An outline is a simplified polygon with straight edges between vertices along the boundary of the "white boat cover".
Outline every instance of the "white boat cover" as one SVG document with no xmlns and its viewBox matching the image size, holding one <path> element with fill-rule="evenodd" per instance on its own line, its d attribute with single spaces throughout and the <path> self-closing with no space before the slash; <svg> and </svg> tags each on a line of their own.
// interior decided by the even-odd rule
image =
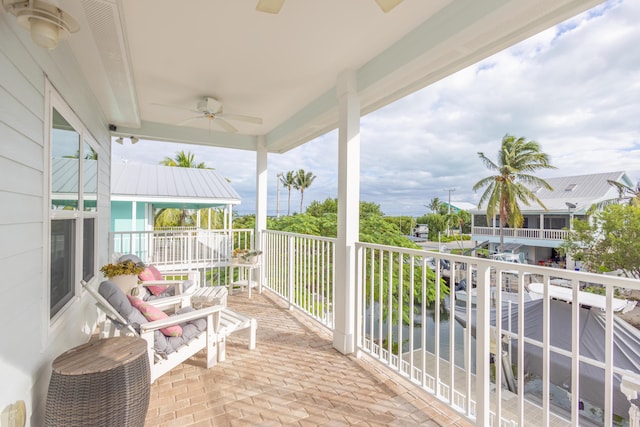
<svg viewBox="0 0 640 427">
<path fill-rule="evenodd" d="M 623 320 L 614 315 L 613 334 L 613 363 L 616 370 L 628 370 L 640 376 L 640 331 Z M 580 356 L 605 362 L 605 314 L 602 310 L 580 307 L 579 350 Z M 572 305 L 561 301 L 549 300 L 550 320 L 550 345 L 571 352 L 571 315 Z M 604 409 L 605 376 L 604 369 L 582 362 L 580 366 L 579 391 L 580 399 Z M 524 303 L 524 313 L 525 337 L 542 343 L 543 323 L 543 299 Z M 571 392 L 571 358 L 550 350 L 550 382 L 566 390 Z M 526 342 L 524 350 L 524 371 L 542 377 L 542 347 Z M 627 419 L 630 403 L 620 389 L 621 374 L 613 373 L 613 409 L 614 413 Z M 511 324 L 511 332 L 517 334 L 519 310 L 517 304 L 512 304 L 511 314 L 504 308 L 502 314 L 502 329 L 508 331 Z M 466 325 L 466 308 L 458 306 L 455 313 L 456 320 L 464 326 Z M 517 365 L 518 346 L 519 340 L 513 338 L 511 358 L 513 364 Z M 471 328 L 475 338 L 476 312 L 474 307 L 471 314 Z M 495 309 L 491 309 L 491 324 L 495 326 Z M 640 407 L 640 399 L 634 399 L 634 404 Z"/>
<path fill-rule="evenodd" d="M 578 300 L 580 304 L 604 310 L 606 310 L 606 297 L 603 295 L 595 294 L 590 292 L 578 291 Z M 571 302 L 573 298 L 573 293 L 572 288 L 550 284 L 548 285 L 549 291 L 549 297 L 569 302 Z M 614 312 L 622 311 L 624 314 L 636 307 L 636 301 L 629 301 L 624 299 L 614 298 L 612 300 L 612 308 Z M 529 291 L 540 295 L 544 295 L 544 283 L 532 283 L 528 285 Z"/>
</svg>

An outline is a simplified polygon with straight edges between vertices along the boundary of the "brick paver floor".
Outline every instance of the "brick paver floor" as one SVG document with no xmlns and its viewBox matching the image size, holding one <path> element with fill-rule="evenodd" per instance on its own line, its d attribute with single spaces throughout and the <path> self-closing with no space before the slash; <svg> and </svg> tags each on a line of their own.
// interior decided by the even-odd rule
<svg viewBox="0 0 640 427">
<path fill-rule="evenodd" d="M 308 426 L 340 426 L 344 425 L 373 426 L 391 425 L 396 426 L 472 426 L 468 421 L 436 399 L 400 379 L 389 376 L 376 362 L 343 355 L 334 349 L 329 332 L 315 322 L 295 310 L 290 311 L 280 299 L 266 291 L 262 295 L 254 293 L 249 300 L 246 293 L 230 296 L 228 304 L 231 309 L 256 318 L 258 322 L 257 348 L 251 352 L 247 348 L 247 338 L 242 330 L 228 338 L 226 360 L 209 369 L 204 368 L 204 359 L 197 356 L 161 377 L 152 385 L 150 405 L 145 426 L 272 426 L 285 425 Z"/>
</svg>

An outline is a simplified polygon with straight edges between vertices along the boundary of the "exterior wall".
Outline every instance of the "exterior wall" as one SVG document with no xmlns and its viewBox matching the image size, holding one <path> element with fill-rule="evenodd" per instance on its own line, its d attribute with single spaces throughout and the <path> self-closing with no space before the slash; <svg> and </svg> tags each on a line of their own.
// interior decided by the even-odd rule
<svg viewBox="0 0 640 427">
<path fill-rule="evenodd" d="M 153 220 L 147 216 L 150 211 L 150 204 L 137 202 L 135 212 L 136 217 L 135 222 L 135 228 L 132 220 L 133 212 L 133 202 L 123 201 L 113 201 L 111 204 L 111 231 L 117 232 L 130 231 L 144 231 L 149 230 L 149 224 L 152 230 L 152 224 L 148 223 Z"/>
<path fill-rule="evenodd" d="M 53 52 L 40 48 L 31 41 L 29 34 L 20 27 L 13 16 L 0 12 L 0 171 L 2 178 L 0 182 L 0 231 L 3 237 L 0 247 L 0 271 L 4 272 L 0 285 L 0 318 L 6 327 L 0 348 L 0 378 L 4 379 L 0 392 L 0 414 L 18 400 L 26 402 L 28 425 L 43 425 L 43 414 L 52 360 L 65 351 L 87 341 L 95 323 L 96 309 L 78 282 L 76 294 L 53 325 L 49 320 L 48 298 L 49 276 L 49 156 L 47 120 L 47 77 L 99 144 L 97 244 L 97 268 L 107 261 L 109 204 L 110 139 L 107 125 L 91 93 L 80 74 L 77 63 L 64 41 Z"/>
</svg>

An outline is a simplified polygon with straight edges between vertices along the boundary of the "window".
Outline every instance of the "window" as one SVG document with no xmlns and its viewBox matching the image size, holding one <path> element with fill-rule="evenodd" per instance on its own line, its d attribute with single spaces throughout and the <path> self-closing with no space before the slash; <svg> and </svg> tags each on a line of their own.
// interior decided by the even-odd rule
<svg viewBox="0 0 640 427">
<path fill-rule="evenodd" d="M 49 142 L 50 160 L 50 244 L 49 319 L 54 321 L 80 290 L 79 282 L 82 278 L 87 281 L 96 276 L 96 263 L 98 187 L 98 156 L 95 143 L 74 114 L 57 95 L 52 94 L 50 116 L 51 129 Z"/>
<path fill-rule="evenodd" d="M 73 268 L 75 232 L 75 220 L 54 220 L 51 224 L 51 251 L 50 284 L 51 288 L 50 293 L 50 316 L 53 317 L 70 301 L 74 294 L 74 275 Z"/>
</svg>

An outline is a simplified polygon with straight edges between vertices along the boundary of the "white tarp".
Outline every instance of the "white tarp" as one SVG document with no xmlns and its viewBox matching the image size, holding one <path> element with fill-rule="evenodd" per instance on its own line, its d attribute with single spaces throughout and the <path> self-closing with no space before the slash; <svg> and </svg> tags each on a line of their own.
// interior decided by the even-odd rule
<svg viewBox="0 0 640 427">
<path fill-rule="evenodd" d="M 614 315 L 613 336 L 613 363 L 616 368 L 627 370 L 640 376 L 640 331 L 623 320 Z M 605 362 L 605 313 L 598 309 L 581 308 L 579 324 L 579 348 L 580 356 Z M 550 345 L 571 352 L 571 313 L 572 305 L 564 302 L 550 300 Z M 580 366 L 579 393 L 581 399 L 601 408 L 604 408 L 605 376 L 604 369 L 581 362 Z M 524 303 L 524 336 L 542 343 L 543 299 Z M 550 350 L 550 382 L 566 390 L 571 392 L 571 358 Z M 542 377 L 542 348 L 526 342 L 524 352 L 524 371 Z M 620 389 L 621 377 L 618 373 L 613 376 L 613 409 L 615 414 L 627 418 L 630 403 Z M 504 308 L 502 315 L 502 329 L 517 334 L 518 312 L 517 304 L 512 304 L 511 314 Z M 466 320 L 465 307 L 456 307 L 455 319 L 465 326 Z M 517 355 L 519 340 L 513 338 L 511 358 L 513 365 L 517 364 Z M 472 332 L 475 337 L 475 308 L 471 314 Z M 495 310 L 491 311 L 491 323 L 495 326 Z M 640 407 L 639 398 L 633 402 Z"/>
</svg>

